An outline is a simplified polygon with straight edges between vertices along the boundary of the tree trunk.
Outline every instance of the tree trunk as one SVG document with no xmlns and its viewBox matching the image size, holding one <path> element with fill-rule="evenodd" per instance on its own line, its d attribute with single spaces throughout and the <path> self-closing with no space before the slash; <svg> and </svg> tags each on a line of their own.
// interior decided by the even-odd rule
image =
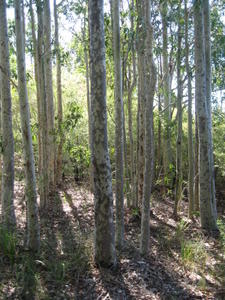
<svg viewBox="0 0 225 300">
<path fill-rule="evenodd" d="M 112 186 L 111 169 L 108 150 L 107 127 L 106 98 L 106 75 L 105 52 L 104 25 L 103 0 L 89 0 L 90 26 L 90 47 L 91 69 L 91 90 L 92 134 L 92 157 L 94 180 L 95 215 L 95 261 L 97 265 L 109 267 L 116 264 L 113 217 L 113 201 Z"/>
<path fill-rule="evenodd" d="M 210 152 L 211 143 L 210 138 L 210 122 L 209 113 L 207 105 L 206 88 L 205 84 L 206 74 L 205 61 L 204 54 L 203 25 L 202 2 L 199 0 L 195 0 L 194 5 L 194 13 L 195 35 L 195 57 L 196 75 L 195 82 L 197 110 L 198 121 L 199 139 L 200 145 L 199 154 L 200 168 L 199 172 L 200 180 L 200 214 L 201 224 L 202 228 L 208 231 L 208 232 L 217 231 L 216 217 L 214 205 L 214 200 L 212 194 L 212 173 L 213 175 L 212 168 L 213 168 L 212 163 Z"/>
<path fill-rule="evenodd" d="M 1 80 L 1 70 L 0 72 L 0 146 L 1 148 L 2 147 L 2 119 L 2 102 L 1 89 L 2 85 Z M 1 198 L 2 192 L 2 151 L 0 153 L 0 205 L 2 202 Z M 0 147 L 1 150 L 3 149 L 1 149 Z"/>
<path fill-rule="evenodd" d="M 40 94 L 40 121 L 39 128 L 40 126 L 41 145 L 42 149 L 41 150 L 42 155 L 41 160 L 41 165 L 42 167 L 40 177 L 40 204 L 41 208 L 46 208 L 48 205 L 48 193 L 49 193 L 48 189 L 49 185 L 48 176 L 48 149 L 47 145 L 48 141 L 47 137 L 48 133 L 47 126 L 47 104 L 46 100 L 45 81 L 45 77 L 44 66 L 45 68 L 43 53 L 43 7 L 41 1 L 37 1 L 36 4 L 37 4 L 38 26 L 37 57 L 38 79 L 38 87 Z"/>
<path fill-rule="evenodd" d="M 119 249 L 123 246 L 124 234 L 124 206 L 123 183 L 123 151 L 124 147 L 123 140 L 123 110 L 122 87 L 121 60 L 120 51 L 120 21 L 119 0 L 114 0 L 112 8 L 113 20 L 113 43 L 114 65 L 114 76 L 115 80 L 114 85 L 115 111 L 115 146 L 116 154 L 115 152 L 116 168 L 116 189 L 115 193 L 116 197 L 116 228 L 115 233 L 116 245 Z"/>
<path fill-rule="evenodd" d="M 162 24 L 163 38 L 163 87 L 164 109 L 164 137 L 163 154 L 164 176 L 165 180 L 165 184 L 171 186 L 171 182 L 172 180 L 170 172 L 171 156 L 172 156 L 171 151 L 171 145 L 170 141 L 171 137 L 170 129 L 171 111 L 170 103 L 171 101 L 170 97 L 171 99 L 170 93 L 171 95 L 170 86 L 170 79 L 168 59 L 168 36 L 167 27 L 168 29 L 167 14 L 168 7 L 167 1 L 163 1 L 161 9 Z"/>
<path fill-rule="evenodd" d="M 41 109 L 41 103 L 39 85 L 38 66 L 38 54 L 37 41 L 35 29 L 35 22 L 33 8 L 32 4 L 32 0 L 30 0 L 30 8 L 29 6 L 31 19 L 32 37 L 33 46 L 34 64 L 34 68 L 36 87 L 37 100 L 38 120 L 38 124 L 41 124 L 41 117 L 40 113 Z M 41 175 L 42 165 L 42 146 L 41 133 L 40 126 L 38 126 L 38 169 L 39 175 Z"/>
<path fill-rule="evenodd" d="M 48 130 L 47 135 L 48 157 L 48 169 L 49 187 L 51 191 L 54 191 L 55 177 L 55 154 L 54 119 L 54 107 L 53 96 L 52 73 L 52 61 L 51 38 L 51 20 L 50 5 L 49 0 L 45 0 L 43 3 L 44 9 L 44 60 L 45 68 L 44 66 L 45 76 L 46 95 L 47 107 L 47 126 Z"/>
<path fill-rule="evenodd" d="M 195 170 L 194 187 L 194 209 L 195 211 L 199 211 L 200 205 L 200 201 L 199 196 L 200 198 L 199 189 L 199 140 L 198 125 L 197 108 L 197 103 L 195 103 L 195 112 L 196 110 L 195 117 Z"/>
<path fill-rule="evenodd" d="M 14 205 L 14 143 L 12 127 L 12 118 L 10 82 L 10 69 L 9 60 L 8 37 L 7 27 L 6 10 L 6 1 L 2 0 L 0 2 L 0 56 L 1 88 L 2 112 L 2 155 L 3 159 L 2 182 L 2 219 L 3 223 L 6 227 L 10 229 L 14 227 L 16 222 L 15 216 Z"/>
<path fill-rule="evenodd" d="M 14 3 L 15 8 L 16 38 L 17 63 L 18 81 L 19 100 L 20 104 L 21 125 L 23 142 L 24 162 L 25 169 L 26 187 L 26 199 L 27 211 L 28 215 L 27 218 L 28 222 L 27 226 L 28 238 L 27 236 L 28 247 L 34 251 L 38 251 L 40 244 L 40 232 L 38 218 L 38 208 L 37 201 L 36 184 L 35 171 L 33 151 L 31 130 L 30 123 L 30 115 L 26 82 L 26 73 L 24 45 L 24 39 L 25 41 L 23 26 L 23 22 L 21 4 L 22 0 L 15 0 Z"/>
<path fill-rule="evenodd" d="M 134 150 L 133 131 L 133 126 L 132 107 L 132 100 L 133 82 L 131 85 L 131 69 L 129 64 L 128 69 L 128 78 L 129 76 L 128 83 L 128 122 L 129 134 L 130 152 L 130 156 L 131 172 L 130 170 L 131 178 L 131 206 L 135 207 L 135 169 L 134 154 Z"/>
<path fill-rule="evenodd" d="M 86 25 L 87 27 L 86 16 L 86 10 L 85 8 L 84 16 L 83 35 L 84 50 L 85 64 L 85 68 L 86 86 L 87 100 L 88 120 L 88 129 L 89 149 L 91 153 L 91 112 L 90 93 L 90 78 L 89 59 L 89 50 L 88 46 L 89 40 L 89 20 L 88 23 L 88 30 L 87 32 Z M 91 163 L 90 164 L 89 168 L 90 188 L 92 192 L 93 190 L 94 183 L 93 174 L 93 167 Z"/>
<path fill-rule="evenodd" d="M 205 71 L 206 77 L 205 75 L 206 85 L 206 102 L 208 111 L 209 119 L 209 153 L 210 157 L 211 173 L 211 189 L 214 212 L 215 216 L 217 216 L 216 200 L 215 193 L 216 195 L 215 186 L 215 177 L 214 166 L 213 147 L 212 126 L 211 100 L 211 86 L 212 82 L 211 61 L 211 41 L 210 36 L 211 32 L 210 15 L 209 0 L 204 0 L 203 3 L 204 25 L 204 35 L 205 57 L 205 64 L 206 68 Z"/>
<path fill-rule="evenodd" d="M 192 218 L 194 209 L 194 163 L 193 146 L 193 142 L 192 121 L 192 92 L 191 79 L 191 75 L 189 63 L 189 51 L 188 30 L 188 22 L 189 16 L 187 6 L 187 0 L 185 0 L 185 50 L 186 48 L 185 55 L 185 64 L 188 81 L 188 163 L 189 167 L 188 180 L 188 185 L 189 207 L 189 218 Z"/>
<path fill-rule="evenodd" d="M 144 75 L 145 71 L 144 68 L 145 64 L 144 59 L 144 32 L 142 26 L 143 18 L 144 14 L 143 10 L 143 6 L 141 2 L 137 2 L 138 20 L 138 33 L 137 31 L 138 39 L 137 43 L 138 61 L 138 72 L 139 76 L 138 81 L 138 100 L 139 104 L 138 111 L 138 117 L 139 127 L 138 134 L 139 132 L 138 141 L 138 159 L 137 164 L 138 174 L 137 172 L 138 178 L 138 200 L 137 202 L 139 206 L 142 201 L 143 197 L 144 177 L 145 153 L 144 155 L 145 135 L 145 125 L 144 121 L 145 115 L 144 117 L 145 109 L 145 98 Z"/>
<path fill-rule="evenodd" d="M 182 198 L 182 185 L 183 181 L 182 166 L 182 103 L 183 91 L 181 73 L 181 44 L 182 40 L 180 19 L 181 1 L 179 4 L 178 20 L 179 20 L 178 28 L 178 32 L 177 65 L 177 110 L 178 124 L 177 131 L 176 152 L 176 178 L 175 195 L 175 199 L 174 214 L 175 218 L 177 217 L 177 213 L 179 209 L 179 204 Z"/>
<path fill-rule="evenodd" d="M 57 104 L 58 128 L 59 140 L 57 150 L 56 164 L 55 181 L 58 184 L 60 184 L 62 179 L 62 159 L 63 137 L 62 127 L 63 117 L 62 96 L 61 70 L 61 54 L 59 40 L 58 18 L 58 13 L 57 9 L 56 0 L 54 0 L 54 11 L 55 33 L 55 38 L 56 60 L 56 70 L 57 92 Z"/>
<path fill-rule="evenodd" d="M 135 48 L 135 44 L 133 36 L 134 32 L 134 20 L 133 13 L 135 8 L 134 5 L 134 1 L 132 0 L 131 7 L 130 18 L 131 26 L 132 38 L 131 42 L 132 56 L 133 78 L 132 80 L 131 69 L 131 67 L 128 63 L 128 124 L 129 132 L 130 152 L 130 156 L 131 172 L 130 170 L 131 178 L 131 206 L 134 207 L 136 206 L 135 201 L 135 161 L 134 146 L 133 133 L 133 129 L 132 100 L 132 96 L 134 89 L 136 85 L 136 65 Z"/>
<path fill-rule="evenodd" d="M 145 73 L 144 78 L 146 106 L 145 115 L 145 160 L 144 183 L 144 190 L 142 202 L 141 232 L 140 251 L 142 255 L 146 255 L 149 249 L 150 229 L 150 200 L 152 184 L 153 177 L 154 157 L 154 149 L 153 126 L 153 104 L 156 82 L 156 70 L 153 59 L 153 30 L 151 22 L 151 1 L 145 0 L 144 5 L 144 26 L 143 30 L 146 30 L 145 37 Z"/>
</svg>

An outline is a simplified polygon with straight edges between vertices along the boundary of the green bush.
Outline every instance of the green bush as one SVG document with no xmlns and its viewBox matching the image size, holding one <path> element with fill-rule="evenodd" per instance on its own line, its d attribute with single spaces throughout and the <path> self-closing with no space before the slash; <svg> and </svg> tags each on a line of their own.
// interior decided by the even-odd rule
<svg viewBox="0 0 225 300">
<path fill-rule="evenodd" d="M 3 226 L 0 226 L 0 254 L 1 254 L 9 260 L 12 265 L 15 261 L 16 257 L 16 238 L 15 234 L 7 230 L 8 229 Z"/>
</svg>

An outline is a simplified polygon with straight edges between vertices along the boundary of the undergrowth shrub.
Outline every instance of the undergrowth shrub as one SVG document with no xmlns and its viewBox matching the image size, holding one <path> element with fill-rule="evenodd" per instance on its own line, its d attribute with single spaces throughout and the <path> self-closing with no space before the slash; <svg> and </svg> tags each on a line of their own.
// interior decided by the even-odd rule
<svg viewBox="0 0 225 300">
<path fill-rule="evenodd" d="M 4 226 L 0 226 L 0 254 L 2 255 L 9 260 L 12 265 L 15 261 L 16 257 L 16 238 L 15 234 L 11 232 L 6 228 Z"/>
<path fill-rule="evenodd" d="M 186 241 L 184 240 L 181 244 L 181 257 L 182 261 L 190 266 L 199 265 L 203 267 L 205 267 L 204 266 L 206 262 L 207 254 L 203 241 L 202 242 L 199 238 L 198 240 L 190 240 Z"/>
<path fill-rule="evenodd" d="M 181 259 L 183 263 L 191 268 L 203 267 L 204 268 L 206 262 L 207 256 L 207 252 L 205 247 L 204 242 L 200 236 L 194 239 L 187 239 L 185 235 L 185 232 L 189 229 L 190 223 L 182 219 L 178 224 L 176 229 L 175 236 L 174 238 L 176 243 L 180 246 L 180 251 Z"/>
</svg>

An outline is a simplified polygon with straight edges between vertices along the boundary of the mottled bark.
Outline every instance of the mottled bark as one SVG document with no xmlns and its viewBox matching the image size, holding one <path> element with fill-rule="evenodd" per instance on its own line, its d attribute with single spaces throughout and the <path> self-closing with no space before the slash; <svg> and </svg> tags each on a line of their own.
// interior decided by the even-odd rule
<svg viewBox="0 0 225 300">
<path fill-rule="evenodd" d="M 90 28 L 90 47 L 91 69 L 91 89 L 92 135 L 92 157 L 94 180 L 95 217 L 95 242 L 94 253 L 96 265 L 109 267 L 116 264 L 114 233 L 113 216 L 113 201 L 112 186 L 111 169 L 108 150 L 107 127 L 106 98 L 106 75 L 105 52 L 104 28 L 103 0 L 89 0 Z"/>
<path fill-rule="evenodd" d="M 89 41 L 89 20 L 87 23 L 86 18 L 86 11 L 85 9 L 84 15 L 83 34 L 84 49 L 85 65 L 86 88 L 87 100 L 88 120 L 88 135 L 89 149 L 91 153 L 91 113 L 90 86 L 90 72 L 89 53 L 89 49 L 88 45 Z M 93 168 L 92 163 L 90 163 L 89 170 L 90 186 L 92 192 L 93 190 L 94 183 L 93 174 Z M 86 28 L 88 24 L 88 31 Z"/>
<path fill-rule="evenodd" d="M 191 73 L 189 63 L 189 45 L 188 24 L 188 20 L 189 16 L 187 6 L 187 0 L 185 0 L 185 64 L 187 76 L 188 84 L 188 166 L 189 170 L 188 175 L 188 187 L 189 209 L 189 218 L 192 218 L 194 209 L 194 162 L 193 145 L 193 141 L 192 120 L 192 94 Z"/>
<path fill-rule="evenodd" d="M 158 174 L 156 175 L 159 175 L 160 174 L 160 170 L 162 165 L 162 153 L 161 149 L 162 141 L 162 124 L 160 116 L 162 109 L 161 100 L 161 96 L 159 93 L 158 100 L 158 111 L 159 115 L 158 122 L 158 135 L 157 152 L 157 156 L 158 170 Z"/>
<path fill-rule="evenodd" d="M 135 170 L 136 168 L 135 177 L 135 196 L 134 207 L 137 208 L 138 208 L 138 189 L 139 171 L 139 140 L 140 124 L 139 120 L 140 116 L 140 98 L 139 91 L 138 94 L 138 103 L 136 119 L 137 129 L 136 140 L 136 150 L 135 163 L 136 161 Z M 139 75 L 138 77 L 138 92 L 140 89 L 139 86 Z M 138 69 L 139 71 L 139 68 Z"/>
<path fill-rule="evenodd" d="M 204 35 L 205 57 L 205 66 L 206 94 L 206 102 L 208 111 L 209 121 L 209 151 L 210 159 L 211 171 L 210 169 L 211 175 L 211 188 L 212 198 L 214 210 L 214 214 L 217 216 L 216 200 L 215 193 L 216 195 L 215 186 L 215 177 L 214 166 L 213 147 L 212 126 L 211 100 L 211 89 L 212 81 L 211 60 L 211 37 L 210 39 L 211 30 L 210 15 L 209 0 L 205 0 L 204 2 L 203 0 L 203 6 L 204 28 Z"/>
<path fill-rule="evenodd" d="M 162 114 L 162 88 L 163 80 L 162 61 L 162 57 L 160 54 L 159 58 L 158 69 L 158 74 L 159 74 L 157 90 L 158 98 L 158 138 L 156 147 L 157 157 L 157 171 L 156 176 L 158 176 L 159 177 L 161 173 L 163 164 L 163 151 L 162 147 L 163 143 L 162 138 L 162 122 L 161 118 Z"/>
<path fill-rule="evenodd" d="M 35 29 L 35 22 L 33 9 L 32 0 L 30 0 L 29 7 L 30 15 L 31 19 L 32 39 L 33 46 L 34 64 L 34 71 L 36 87 L 37 106 L 38 118 L 38 124 L 42 123 L 41 122 L 40 109 L 41 111 L 41 103 L 39 87 L 38 67 L 38 58 L 37 39 Z M 39 175 L 41 174 L 42 166 L 42 147 L 41 143 L 42 143 L 41 137 L 41 133 L 40 126 L 38 126 L 38 169 Z"/>
<path fill-rule="evenodd" d="M 141 232 L 140 249 L 141 254 L 146 255 L 149 249 L 150 231 L 150 200 L 152 184 L 153 177 L 154 157 L 154 148 L 153 125 L 153 104 L 156 82 L 156 70 L 153 59 L 153 30 L 151 22 L 151 1 L 145 0 L 144 5 L 144 23 L 143 30 L 146 30 L 145 37 L 145 44 L 144 48 L 145 54 L 144 60 L 145 64 L 145 71 L 144 80 L 146 105 L 145 114 L 145 160 L 144 183 L 144 190 L 142 202 Z"/>
<path fill-rule="evenodd" d="M 116 181 L 116 188 L 115 192 L 116 200 L 116 228 L 115 233 L 116 245 L 119 249 L 123 246 L 124 234 L 124 206 L 123 183 L 123 150 L 124 146 L 123 142 L 123 110 L 122 87 L 121 60 L 120 51 L 120 21 L 119 0 L 114 0 L 112 5 L 113 27 L 113 43 L 114 65 L 114 87 L 115 109 L 115 151 L 116 173 L 115 177 Z"/>
<path fill-rule="evenodd" d="M 201 226 L 209 232 L 217 230 L 216 217 L 214 206 L 214 200 L 212 196 L 212 162 L 210 154 L 210 150 L 211 144 L 209 130 L 210 122 L 209 113 L 207 105 L 206 88 L 206 73 L 204 51 L 203 28 L 203 24 L 202 1 L 198 0 L 194 0 L 194 12 L 195 34 L 195 63 L 196 69 L 195 86 L 196 94 L 195 94 L 197 106 L 198 127 L 199 133 L 199 145 L 200 143 L 199 153 L 200 171 L 199 169 L 200 183 L 200 212 Z"/>
<path fill-rule="evenodd" d="M 24 161 L 25 174 L 26 184 L 26 189 L 25 193 L 27 209 L 28 216 L 27 217 L 28 224 L 27 225 L 27 231 L 28 235 L 27 240 L 28 247 L 34 251 L 38 251 L 40 244 L 40 233 L 38 217 L 38 208 L 37 201 L 36 184 L 35 171 L 33 151 L 31 130 L 30 123 L 30 115 L 26 82 L 26 73 L 24 45 L 24 39 L 25 41 L 23 25 L 22 9 L 21 0 L 15 0 L 14 3 L 15 8 L 16 40 L 17 64 L 18 82 L 19 100 L 20 104 L 21 126 L 23 143 Z"/>
<path fill-rule="evenodd" d="M 40 94 L 40 124 L 39 122 L 41 141 L 41 151 L 42 155 L 41 160 L 41 172 L 39 177 L 40 195 L 40 204 L 41 208 L 47 207 L 48 203 L 48 189 L 49 185 L 48 178 L 48 149 L 47 145 L 48 141 L 47 136 L 48 136 L 47 123 L 47 105 L 45 87 L 45 76 L 44 67 L 45 67 L 43 51 L 43 7 L 41 1 L 36 1 L 37 6 L 38 24 L 38 29 L 37 52 L 37 57 L 38 79 L 38 87 Z"/>
<path fill-rule="evenodd" d="M 134 1 L 132 0 L 131 5 L 131 9 L 130 18 L 131 26 L 132 38 L 131 42 L 132 56 L 132 64 L 133 78 L 131 72 L 131 67 L 128 63 L 128 125 L 129 133 L 130 155 L 130 161 L 131 167 L 130 165 L 131 185 L 131 206 L 135 207 L 136 206 L 135 201 L 135 160 L 134 148 L 133 129 L 133 121 L 132 110 L 133 112 L 132 105 L 132 97 L 134 89 L 136 85 L 136 67 L 135 46 L 135 42 L 133 37 L 134 31 L 134 20 L 133 13 L 135 8 L 134 5 Z"/>
<path fill-rule="evenodd" d="M 131 201 L 130 205 L 134 207 L 135 207 L 135 168 L 134 153 L 134 149 L 133 130 L 133 126 L 132 107 L 132 94 L 133 88 L 131 82 L 131 69 L 129 65 L 128 68 L 128 124 L 129 134 L 130 154 L 130 164 L 131 183 Z"/>
<path fill-rule="evenodd" d="M 183 88 L 182 84 L 181 67 L 181 50 L 182 34 L 181 29 L 180 18 L 181 2 L 179 3 L 178 22 L 179 22 L 178 27 L 178 31 L 177 35 L 178 35 L 177 57 L 177 117 L 178 121 L 177 130 L 176 151 L 176 174 L 175 193 L 175 197 L 174 216 L 177 217 L 177 213 L 179 209 L 179 204 L 182 198 L 182 185 L 183 181 L 182 166 L 182 106 Z"/>
<path fill-rule="evenodd" d="M 2 220 L 4 225 L 8 228 L 12 228 L 16 222 L 14 208 L 14 143 L 12 127 L 12 116 L 10 82 L 10 69 L 9 60 L 8 37 L 7 27 L 6 10 L 6 1 L 2 0 L 0 2 L 0 58 L 1 86 L 2 114 L 2 156 L 3 160 L 2 179 L 2 193 L 1 197 L 2 203 Z"/>
<path fill-rule="evenodd" d="M 144 10 L 142 2 L 137 2 L 138 22 L 137 39 L 138 67 L 138 103 L 139 101 L 138 108 L 138 120 L 139 124 L 138 133 L 138 144 L 139 150 L 138 148 L 137 167 L 138 171 L 137 173 L 138 179 L 137 177 L 138 183 L 138 197 L 137 202 L 139 206 L 142 201 L 143 197 L 144 177 L 144 169 L 145 159 L 144 152 L 145 126 L 144 122 L 145 104 L 145 98 L 144 75 L 145 71 L 144 52 L 144 33 L 143 26 Z"/>
<path fill-rule="evenodd" d="M 170 81 L 169 67 L 168 54 L 168 24 L 167 20 L 168 16 L 168 5 L 167 1 L 163 1 L 161 7 L 162 28 L 163 48 L 162 52 L 163 58 L 163 87 L 164 109 L 164 125 L 163 134 L 164 138 L 163 149 L 163 159 L 164 171 L 165 185 L 171 185 L 171 171 L 170 173 L 171 155 L 172 157 L 171 150 L 171 145 L 170 141 L 171 137 L 170 129 L 171 113 L 171 109 L 170 104 L 171 100 Z"/>
<path fill-rule="evenodd" d="M 200 205 L 200 201 L 199 196 L 200 198 L 199 189 L 199 139 L 198 126 L 197 109 L 197 103 L 195 103 L 195 112 L 196 110 L 195 117 L 195 169 L 194 171 L 195 175 L 194 180 L 194 209 L 195 211 L 199 211 Z"/>
<path fill-rule="evenodd" d="M 1 78 L 1 71 L 0 74 L 0 206 L 2 202 L 1 198 L 2 192 L 2 116 L 1 118 L 2 112 L 2 102 L 1 89 L 2 85 Z"/>
<path fill-rule="evenodd" d="M 61 53 L 59 41 L 59 35 L 58 16 L 58 12 L 56 2 L 56 0 L 54 0 L 54 12 L 55 34 L 55 39 L 56 61 L 56 68 L 57 100 L 57 117 L 58 125 L 57 123 L 58 129 L 59 139 L 56 156 L 56 163 L 55 178 L 55 182 L 60 185 L 62 178 L 62 159 L 63 137 L 62 127 L 63 117 L 62 96 L 62 92 L 61 71 Z"/>
<path fill-rule="evenodd" d="M 44 9 L 44 24 L 43 22 L 44 28 L 44 40 L 43 38 L 44 44 L 44 58 L 45 84 L 46 91 L 47 111 L 47 127 L 48 131 L 47 138 L 48 162 L 48 169 L 49 187 L 52 192 L 54 190 L 55 178 L 55 148 L 54 115 L 53 89 L 52 78 L 52 61 L 51 38 L 51 20 L 50 5 L 49 0 L 45 0 L 43 5 Z"/>
</svg>

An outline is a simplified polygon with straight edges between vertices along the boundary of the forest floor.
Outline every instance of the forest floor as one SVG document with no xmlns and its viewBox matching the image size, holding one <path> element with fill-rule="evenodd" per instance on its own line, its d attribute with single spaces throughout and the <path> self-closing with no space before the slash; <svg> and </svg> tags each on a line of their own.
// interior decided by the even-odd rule
<svg viewBox="0 0 225 300">
<path fill-rule="evenodd" d="M 94 214 L 93 197 L 85 185 L 78 185 L 68 180 L 51 201 L 51 208 L 47 211 L 41 213 L 41 251 L 39 257 L 33 257 L 23 246 L 23 239 L 25 231 L 25 219 L 24 188 L 21 182 L 16 182 L 16 195 L 15 199 L 18 231 L 15 241 L 10 244 L 8 254 L 0 252 L 0 299 L 97 299 L 101 300 L 116 299 L 225 299 L 225 219 L 224 212 L 220 216 L 220 229 L 224 231 L 217 240 L 206 236 L 201 230 L 197 218 L 192 222 L 186 218 L 187 214 L 187 202 L 183 201 L 181 207 L 180 219 L 176 222 L 172 217 L 173 201 L 156 191 L 151 202 L 151 249 L 148 257 L 143 258 L 139 253 L 140 217 L 138 211 L 125 210 L 125 247 L 118 256 L 118 268 L 113 270 L 101 269 L 96 268 L 93 261 L 93 244 Z"/>
</svg>

